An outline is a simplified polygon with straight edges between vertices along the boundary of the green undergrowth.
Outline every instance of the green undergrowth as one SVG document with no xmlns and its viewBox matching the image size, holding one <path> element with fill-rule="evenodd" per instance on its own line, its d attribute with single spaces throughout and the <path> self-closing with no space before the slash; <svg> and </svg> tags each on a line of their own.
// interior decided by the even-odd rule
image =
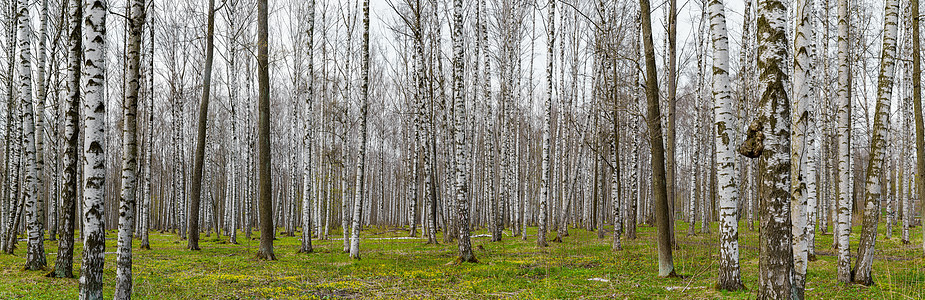
<svg viewBox="0 0 925 300">
<path fill-rule="evenodd" d="M 718 256 L 716 223 L 711 234 L 685 235 L 687 223 L 677 222 L 679 249 L 674 251 L 675 266 L 682 278 L 657 278 L 657 254 L 653 227 L 640 226 L 638 240 L 623 240 L 623 251 L 612 251 L 609 229 L 605 239 L 597 239 L 597 233 L 572 228 L 568 237 L 543 249 L 535 248 L 535 227 L 525 241 L 506 232 L 502 241 L 492 243 L 488 237 L 475 237 L 472 242 L 478 263 L 454 265 L 456 243 L 440 245 L 426 245 L 424 239 L 386 239 L 407 236 L 408 231 L 373 227 L 362 232 L 361 260 L 352 260 L 342 251 L 343 240 L 314 240 L 315 253 L 297 253 L 300 238 L 280 235 L 275 242 L 276 261 L 255 260 L 258 233 L 250 240 L 239 234 L 239 244 L 229 244 L 225 237 L 203 237 L 200 251 L 185 251 L 186 242 L 179 239 L 176 234 L 152 232 L 150 236 L 152 250 L 133 250 L 134 299 L 479 299 L 638 298 L 675 299 L 754 298 L 757 292 L 758 269 L 757 232 L 746 230 L 744 222 L 740 228 L 742 277 L 747 290 L 735 292 L 714 290 Z M 888 241 L 879 234 L 877 256 L 873 269 L 876 285 L 869 287 L 837 284 L 831 234 L 817 236 L 818 260 L 809 264 L 806 299 L 870 298 L 887 299 L 925 299 L 925 259 L 920 248 L 922 228 L 916 228 L 911 246 L 899 243 L 899 229 Z M 56 279 L 44 277 L 45 271 L 23 271 L 25 242 L 21 242 L 14 256 L 0 254 L 0 299 L 77 299 L 78 279 Z M 115 231 L 107 235 L 104 296 L 111 299 L 115 280 Z M 57 242 L 45 241 L 50 267 L 56 258 Z M 82 244 L 77 242 L 75 271 L 79 269 Z M 856 252 L 857 237 L 852 235 L 852 253 Z M 473 235 L 486 234 L 483 229 Z"/>
</svg>

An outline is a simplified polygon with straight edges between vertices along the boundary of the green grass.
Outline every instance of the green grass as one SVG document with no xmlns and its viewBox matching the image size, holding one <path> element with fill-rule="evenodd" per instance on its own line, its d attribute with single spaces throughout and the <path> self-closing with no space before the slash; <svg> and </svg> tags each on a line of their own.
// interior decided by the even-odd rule
<svg viewBox="0 0 925 300">
<path fill-rule="evenodd" d="M 184 250 L 186 243 L 173 234 L 152 232 L 150 237 L 153 250 L 134 250 L 134 299 L 285 299 L 364 298 L 396 299 L 587 298 L 669 298 L 673 299 L 754 298 L 757 291 L 757 232 L 742 230 L 740 234 L 742 275 L 747 291 L 726 292 L 714 290 L 718 254 L 716 223 L 710 235 L 686 236 L 686 223 L 677 222 L 679 249 L 674 251 L 675 267 L 684 278 L 657 279 L 655 228 L 639 226 L 639 239 L 623 241 L 624 251 L 610 251 L 610 236 L 600 241 L 593 232 L 573 228 L 564 243 L 550 243 L 550 247 L 541 250 L 534 246 L 535 227 L 527 241 L 505 235 L 503 242 L 491 243 L 488 238 L 473 238 L 473 245 L 479 264 L 450 265 L 455 258 L 456 244 L 425 245 L 423 240 L 400 240 L 374 239 L 405 236 L 407 232 L 370 228 L 362 233 L 361 260 L 352 260 L 343 252 L 341 240 L 314 240 L 315 254 L 298 254 L 299 237 L 279 236 L 275 243 L 276 262 L 255 260 L 258 240 L 247 240 L 239 233 L 239 246 L 225 243 L 226 238 L 204 237 L 198 252 Z M 830 255 L 832 235 L 817 236 L 818 260 L 809 264 L 806 299 L 868 298 L 885 299 L 925 299 L 925 259 L 920 248 L 922 228 L 916 228 L 912 245 L 901 245 L 897 229 L 892 240 L 885 240 L 881 230 L 874 270 L 875 286 L 842 285 L 835 282 L 835 257 Z M 47 279 L 42 271 L 23 271 L 25 242 L 21 242 L 15 256 L 0 254 L 0 299 L 77 299 L 78 279 Z M 106 254 L 104 296 L 111 299 L 115 280 L 115 254 Z M 108 235 L 106 252 L 115 252 L 115 232 Z M 79 269 L 82 244 L 77 242 L 75 272 Z M 46 241 L 46 252 L 57 252 L 57 242 Z M 852 253 L 856 252 L 857 236 L 852 236 Z M 55 255 L 49 254 L 46 258 L 52 266 Z M 610 282 L 590 281 L 600 277 Z"/>
</svg>

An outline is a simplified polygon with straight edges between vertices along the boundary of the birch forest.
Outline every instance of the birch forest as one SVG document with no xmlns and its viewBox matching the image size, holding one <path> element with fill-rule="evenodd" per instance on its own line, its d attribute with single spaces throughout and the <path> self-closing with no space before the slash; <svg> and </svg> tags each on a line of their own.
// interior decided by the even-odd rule
<svg viewBox="0 0 925 300">
<path fill-rule="evenodd" d="M 0 299 L 638 299 L 925 299 L 925 127 L 923 123 L 920 0 L 30 0 L 0 0 Z"/>
</svg>

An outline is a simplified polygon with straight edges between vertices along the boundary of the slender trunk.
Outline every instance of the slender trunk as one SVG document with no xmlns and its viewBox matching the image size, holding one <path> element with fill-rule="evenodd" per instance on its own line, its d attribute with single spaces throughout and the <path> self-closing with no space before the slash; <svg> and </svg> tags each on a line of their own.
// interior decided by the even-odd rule
<svg viewBox="0 0 925 300">
<path fill-rule="evenodd" d="M 851 171 L 849 164 L 850 160 L 851 108 L 849 69 L 849 37 L 848 33 L 849 21 L 848 0 L 838 0 L 838 58 L 837 104 L 838 110 L 838 122 L 837 126 L 838 136 L 838 164 L 837 168 L 838 184 L 837 226 L 835 240 L 837 247 L 837 281 L 844 283 L 851 283 L 849 248 L 848 245 L 851 228 L 851 211 L 849 206 L 851 199 L 849 191 L 851 183 L 849 179 Z"/>
<path fill-rule="evenodd" d="M 367 154 L 367 122 L 369 95 L 369 28 L 369 0 L 364 0 L 363 5 L 363 41 L 361 71 L 361 84 L 360 97 L 361 105 L 360 109 L 359 142 L 360 152 L 357 159 L 356 187 L 356 195 L 354 200 L 353 219 L 350 242 L 350 257 L 353 259 L 359 259 L 359 232 L 361 228 L 362 204 L 365 194 L 365 162 Z"/>
<path fill-rule="evenodd" d="M 712 0 L 709 4 L 710 24 L 713 46 L 713 80 L 712 85 L 713 91 L 715 131 L 714 140 L 717 163 L 718 196 L 720 221 L 719 228 L 720 234 L 720 265 L 716 287 L 722 290 L 735 291 L 744 288 L 740 275 L 739 258 L 737 205 L 739 196 L 735 170 L 735 161 L 736 157 L 733 148 L 733 142 L 736 138 L 735 129 L 736 118 L 734 114 L 733 101 L 728 70 L 729 56 L 724 4 L 722 0 Z M 706 211 L 705 204 L 702 209 Z"/>
<path fill-rule="evenodd" d="M 198 243 L 200 230 L 199 226 L 201 199 L 205 144 L 208 112 L 211 88 L 212 67 L 214 52 L 214 21 L 215 15 L 214 0 L 209 0 L 208 4 L 206 36 L 206 49 L 205 66 L 203 75 L 202 96 L 200 104 L 198 123 L 198 130 L 192 177 L 189 218 L 188 223 L 188 242 L 187 249 L 192 250 L 200 250 Z"/>
<path fill-rule="evenodd" d="M 22 132 L 23 136 L 21 140 L 23 157 L 23 182 L 22 197 L 25 208 L 28 236 L 28 240 L 25 270 L 36 270 L 43 269 L 47 265 L 44 248 L 44 224 L 42 220 L 42 203 L 39 195 L 40 175 L 37 171 L 36 126 L 33 106 L 32 91 L 32 64 L 31 49 L 32 31 L 29 10 L 29 4 L 27 0 L 21 0 L 18 6 L 18 38 L 20 77 L 20 96 L 22 104 L 22 108 L 20 112 Z M 15 231 L 15 226 L 11 234 Z"/>
<path fill-rule="evenodd" d="M 310 253 L 314 250 L 311 243 L 312 221 L 312 192 L 311 187 L 315 180 L 312 175 L 313 170 L 312 159 L 312 152 L 314 144 L 314 138 L 313 134 L 314 126 L 313 122 L 314 118 L 313 110 L 314 100 L 314 89 L 313 55 L 314 19 L 315 1 L 311 0 L 308 10 L 308 24 L 306 42 L 306 50 L 308 54 L 307 79 L 305 101 L 303 105 L 303 127 L 304 133 L 302 141 L 303 186 L 302 191 L 302 235 L 301 246 L 299 252 L 304 253 Z"/>
<path fill-rule="evenodd" d="M 116 276 L 115 299 L 131 299 L 132 289 L 132 241 L 135 222 L 135 210 L 138 162 L 137 157 L 137 124 L 136 119 L 138 98 L 140 87 L 140 65 L 142 32 L 145 20 L 145 0 L 134 0 L 131 5 L 129 28 L 127 83 L 123 112 L 122 167 L 122 188 L 120 197 L 118 247 Z"/>
<path fill-rule="evenodd" d="M 812 127 L 814 92 L 812 88 L 812 75 L 813 69 L 811 53 L 811 44 L 814 39 L 812 31 L 812 0 L 801 0 L 797 2 L 796 11 L 797 22 L 794 37 L 795 47 L 793 65 L 793 98 L 794 114 L 791 121 L 792 139 L 790 150 L 791 166 L 790 170 L 791 182 L 790 191 L 792 195 L 791 208 L 793 265 L 792 299 L 803 299 L 808 261 L 808 204 L 811 193 L 808 189 L 808 182 L 813 175 L 809 171 L 812 165 L 812 151 L 813 138 L 811 134 Z"/>
<path fill-rule="evenodd" d="M 919 0 L 910 0 L 910 5 L 913 9 L 912 20 L 912 37 L 913 41 L 912 45 L 913 67 L 913 107 L 915 115 L 916 141 L 916 155 L 917 159 L 916 186 L 918 195 L 925 195 L 925 122 L 923 122 L 923 117 L 921 89 L 921 63 L 920 18 L 920 11 Z M 925 196 L 920 196 L 920 204 L 921 214 L 925 220 Z M 922 226 L 922 249 L 925 253 L 925 226 Z"/>
<path fill-rule="evenodd" d="M 539 213 L 538 211 L 539 226 L 537 238 L 537 247 L 547 247 L 546 235 L 547 231 L 548 203 L 550 192 L 551 167 L 550 163 L 551 139 L 550 135 L 553 85 L 553 65 L 554 61 L 553 57 L 555 40 L 555 0 L 549 0 L 548 15 L 547 25 L 549 29 L 548 37 L 547 68 L 547 95 L 544 106 L 545 113 L 544 114 L 542 140 L 542 158 L 541 189 L 539 203 Z"/>
<path fill-rule="evenodd" d="M 676 154 L 676 118 L 677 86 L 678 69 L 677 66 L 677 0 L 668 0 L 667 23 L 667 70 L 667 127 L 665 130 L 665 153 L 666 179 L 669 221 L 669 234 L 671 247 L 674 248 L 678 247 L 674 230 L 675 226 L 676 211 L 675 206 L 677 201 L 676 188 L 676 173 L 677 169 Z"/>
<path fill-rule="evenodd" d="M 149 229 L 150 223 L 149 219 L 152 215 L 150 211 L 152 199 L 152 184 L 151 179 L 152 177 L 151 168 L 154 146 L 153 140 L 154 134 L 154 105 L 155 93 L 154 74 L 155 70 L 154 65 L 154 27 L 149 25 L 149 40 L 150 46 L 149 50 L 148 63 L 150 73 L 148 78 L 149 98 L 147 141 L 147 150 L 145 154 L 145 172 L 144 194 L 142 204 L 140 225 L 141 242 L 140 249 L 145 249 L 150 250 L 149 237 Z M 153 2 L 151 8 L 153 11 Z"/>
<path fill-rule="evenodd" d="M 269 101 L 270 97 L 268 31 L 268 0 L 257 0 L 257 61 L 259 90 L 258 95 L 258 123 L 257 130 L 258 174 L 259 180 L 258 193 L 260 228 L 260 240 L 257 259 L 276 260 L 273 247 L 273 242 L 275 234 L 275 228 L 272 218 L 272 189 L 270 143 L 270 130 Z"/>
<path fill-rule="evenodd" d="M 885 12 L 883 42 L 881 58 L 881 67 L 878 85 L 878 100 L 875 111 L 873 136 L 871 141 L 870 156 L 867 169 L 866 180 L 864 222 L 862 228 L 858 252 L 858 257 L 855 267 L 852 271 L 853 282 L 868 286 L 874 283 L 871 271 L 873 263 L 879 220 L 881 213 L 881 205 L 883 193 L 882 178 L 882 169 L 885 159 L 886 139 L 890 124 L 890 105 L 894 80 L 899 8 L 897 0 L 886 0 L 885 5 Z"/>
<path fill-rule="evenodd" d="M 477 262 L 471 248 L 470 239 L 469 217 L 468 180 L 467 171 L 468 163 L 465 151 L 466 146 L 464 125 L 466 118 L 466 111 L 464 81 L 464 54 L 462 33 L 463 29 L 463 0 L 454 0 L 453 23 L 453 81 L 454 129 L 456 195 L 458 238 L 458 253 L 457 262 Z"/>
<path fill-rule="evenodd" d="M 657 239 L 658 245 L 659 277 L 677 277 L 674 267 L 672 253 L 670 218 L 665 169 L 665 152 L 663 146 L 662 131 L 660 118 L 658 85 L 657 81 L 655 52 L 652 38 L 653 34 L 651 22 L 651 14 L 648 0 L 640 0 L 642 30 L 646 67 L 647 124 L 649 132 L 652 173 L 652 184 L 658 235 Z"/>
<path fill-rule="evenodd" d="M 47 37 L 46 30 L 48 26 L 47 18 L 48 14 L 48 5 L 47 0 L 41 0 L 40 25 L 38 37 L 37 58 L 36 64 L 37 69 L 36 78 L 36 98 L 34 102 L 36 107 L 34 119 L 35 129 L 36 166 L 35 169 L 36 174 L 35 181 L 36 186 L 34 191 L 36 199 L 36 206 L 39 226 L 42 226 L 40 232 L 44 230 L 44 225 L 46 220 L 45 209 L 45 198 L 47 190 L 44 183 L 44 137 L 45 133 L 44 124 L 46 110 L 45 103 L 47 97 L 46 88 L 46 68 L 46 49 Z M 52 228 L 50 233 L 55 233 Z M 53 234 L 50 239 L 54 240 Z"/>
<path fill-rule="evenodd" d="M 79 113 L 81 80 L 82 30 L 82 4 L 78 1 L 68 1 L 67 9 L 70 18 L 67 25 L 68 41 L 68 49 L 67 94 L 65 102 L 64 126 L 64 135 L 65 145 L 62 161 L 63 170 L 61 198 L 61 230 L 54 270 L 48 274 L 50 277 L 73 278 L 74 231 L 76 218 L 76 203 L 78 187 L 78 165 Z"/>
<path fill-rule="evenodd" d="M 84 31 L 83 39 L 84 51 L 82 84 L 83 98 L 83 111 L 82 116 L 84 120 L 83 169 L 83 230 L 84 242 L 83 261 L 81 265 L 79 293 L 81 300 L 102 299 L 105 240 L 105 226 L 103 216 L 105 209 L 105 185 L 106 181 L 105 162 L 105 120 L 106 106 L 104 85 L 105 81 L 105 69 L 104 54 L 105 50 L 107 5 L 105 0 L 93 0 L 84 2 L 84 12 L 82 24 L 89 30 Z"/>
</svg>

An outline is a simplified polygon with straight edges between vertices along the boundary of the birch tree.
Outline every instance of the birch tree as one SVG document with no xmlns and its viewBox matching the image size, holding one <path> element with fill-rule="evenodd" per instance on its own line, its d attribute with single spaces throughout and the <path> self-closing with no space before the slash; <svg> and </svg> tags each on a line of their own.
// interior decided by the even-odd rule
<svg viewBox="0 0 925 300">
<path fill-rule="evenodd" d="M 303 106 L 302 116 L 303 120 L 302 157 L 303 170 L 302 205 L 302 231 L 301 244 L 299 252 L 304 253 L 311 253 L 313 249 L 311 242 L 311 235 L 312 221 L 311 208 L 312 192 L 311 188 L 314 181 L 312 174 L 312 153 L 314 141 L 313 132 L 314 83 L 313 46 L 314 28 L 315 22 L 314 17 L 315 1 L 311 0 L 307 13 L 307 34 L 306 41 L 307 45 L 305 50 L 308 54 L 307 79 L 305 99 Z"/>
<path fill-rule="evenodd" d="M 735 137 L 735 119 L 731 87 L 728 73 L 729 67 L 728 39 L 723 0 L 713 0 L 709 2 L 710 28 L 713 44 L 713 80 L 712 85 L 714 105 L 715 134 L 714 139 L 717 163 L 718 196 L 720 215 L 720 268 L 717 285 L 718 289 L 733 291 L 744 288 L 740 276 L 739 259 L 737 206 L 738 198 L 738 189 L 735 171 L 735 156 L 733 144 Z"/>
<path fill-rule="evenodd" d="M 22 108 L 20 112 L 22 133 L 23 175 L 22 201 L 24 201 L 25 217 L 27 222 L 28 240 L 25 270 L 37 270 L 42 269 L 47 265 L 44 250 L 44 236 L 41 209 L 42 204 L 38 197 L 39 187 L 36 158 L 36 145 L 35 120 L 33 107 L 32 70 L 32 59 L 31 50 L 32 30 L 30 17 L 29 4 L 28 0 L 20 0 L 18 7 L 18 34 L 20 94 Z M 15 237 L 15 226 L 8 234 Z"/>
<path fill-rule="evenodd" d="M 104 83 L 105 79 L 105 71 L 104 52 L 105 54 L 107 0 L 88 0 L 84 2 L 82 22 L 86 29 L 83 33 L 84 58 L 82 72 L 83 110 L 82 114 L 84 127 L 83 160 L 83 225 L 84 247 L 80 278 L 80 300 L 97 299 L 102 298 L 105 237 L 103 213 L 105 209 L 105 184 L 106 180 L 105 163 L 105 119 L 106 107 Z"/>
<path fill-rule="evenodd" d="M 761 241 L 759 247 L 759 278 L 758 299 L 786 299 L 792 296 L 791 278 L 793 270 L 793 262 L 790 214 L 790 144 L 791 108 L 786 88 L 790 82 L 786 71 L 789 57 L 789 44 L 786 33 L 787 19 L 787 8 L 783 0 L 762 0 L 758 2 L 757 13 L 759 92 L 759 100 L 760 114 L 753 124 L 764 131 L 764 147 L 759 159 L 760 187 L 760 214 Z"/>
<path fill-rule="evenodd" d="M 68 66 L 67 75 L 67 92 L 64 105 L 64 133 L 63 138 L 65 142 L 62 160 L 63 170 L 61 192 L 61 230 L 54 270 L 47 276 L 62 278 L 73 278 L 74 229 L 76 224 L 76 203 L 78 187 L 78 164 L 79 112 L 81 93 L 81 82 L 82 28 L 82 0 L 67 1 L 68 18 L 67 27 L 67 38 L 68 51 L 67 62 Z"/>
<path fill-rule="evenodd" d="M 844 283 L 851 283 L 849 248 L 848 246 L 850 231 L 851 212 L 849 206 L 850 196 L 849 191 L 850 185 L 849 178 L 851 171 L 849 167 L 850 158 L 851 110 L 851 104 L 848 43 L 848 29 L 849 25 L 848 0 L 838 0 L 837 5 L 838 19 L 837 23 L 838 67 L 837 92 L 838 121 L 837 125 L 838 137 L 838 163 L 837 167 L 838 185 L 837 225 L 835 236 L 837 247 L 837 281 Z"/>
<path fill-rule="evenodd" d="M 39 227 L 41 225 L 40 236 L 44 235 L 46 217 L 45 210 L 46 206 L 45 201 L 45 197 L 47 189 L 44 182 L 44 166 L 45 162 L 44 153 L 45 118 L 46 110 L 45 104 L 47 96 L 46 75 L 46 64 L 47 56 L 46 52 L 48 19 L 47 21 L 48 9 L 48 5 L 47 0 L 40 0 L 39 23 L 39 28 L 35 62 L 37 71 L 35 75 L 35 102 L 34 122 L 35 126 L 34 130 L 35 136 L 36 160 L 35 172 L 37 173 L 35 180 L 36 214 L 38 217 Z"/>
<path fill-rule="evenodd" d="M 501 128 L 496 128 L 496 119 L 491 94 L 492 94 L 490 57 L 488 41 L 487 9 L 486 0 L 479 0 L 478 20 L 480 33 L 479 36 L 481 47 L 481 54 L 483 62 L 482 75 L 482 87 L 483 97 L 487 107 L 487 127 L 488 131 L 486 137 L 488 157 L 486 164 L 487 174 L 486 184 L 488 189 L 487 194 L 489 209 L 489 230 L 492 236 L 491 241 L 501 241 L 502 237 L 502 219 L 500 215 L 503 211 L 502 206 L 497 203 L 502 201 L 495 196 L 495 173 L 494 173 L 496 162 L 495 149 L 495 137 L 494 133 Z"/>
<path fill-rule="evenodd" d="M 467 172 L 468 164 L 465 151 L 466 144 L 464 127 L 466 114 L 464 75 L 463 22 L 463 0 L 453 0 L 453 22 L 452 26 L 453 50 L 453 98 L 455 164 L 455 191 L 458 234 L 457 238 L 458 244 L 458 253 L 457 262 L 477 262 L 471 248 L 469 222 L 469 210 Z"/>
<path fill-rule="evenodd" d="M 128 34 L 129 43 L 126 55 L 128 56 L 126 91 L 123 107 L 123 118 L 124 126 L 122 134 L 122 176 L 119 212 L 118 254 L 117 259 L 115 299 L 131 299 L 132 289 L 132 245 L 133 231 L 135 227 L 135 206 L 138 177 L 137 132 L 136 122 L 137 108 L 141 79 L 140 71 L 141 43 L 145 17 L 145 0 L 132 0 L 131 5 Z"/>
<path fill-rule="evenodd" d="M 793 278 L 793 299 L 803 299 L 803 294 L 808 263 L 809 225 L 809 198 L 814 196 L 815 190 L 809 190 L 809 182 L 815 179 L 813 156 L 815 152 L 813 148 L 814 138 L 812 134 L 813 128 L 813 111 L 814 93 L 812 83 L 812 75 L 813 69 L 810 44 L 814 41 L 812 19 L 814 15 L 812 11 L 813 5 L 813 0 L 798 0 L 796 7 L 796 25 L 794 37 L 794 43 L 795 47 L 793 65 L 793 97 L 794 113 L 791 126 L 793 140 L 790 149 L 791 166 L 790 170 L 791 182 L 790 191 L 792 195 L 791 209 L 793 265 L 794 269 Z"/>
<path fill-rule="evenodd" d="M 360 113 L 359 136 L 359 154 L 357 160 L 356 183 L 356 195 L 354 199 L 354 203 L 350 242 L 350 258 L 355 259 L 360 259 L 359 250 L 359 232 L 361 228 L 362 202 L 365 196 L 365 162 L 367 154 L 367 124 L 369 92 L 369 0 L 363 0 L 363 42 L 361 68 Z"/>
<path fill-rule="evenodd" d="M 886 155 L 886 139 L 890 124 L 889 118 L 895 69 L 899 9 L 897 0 L 886 0 L 885 7 L 884 28 L 879 80 L 878 85 L 878 99 L 875 111 L 873 136 L 871 141 L 870 156 L 867 169 L 866 180 L 864 221 L 862 229 L 858 251 L 858 259 L 852 272 L 854 282 L 868 286 L 874 283 L 871 272 L 877 235 L 877 229 L 881 212 L 881 203 L 883 199 L 882 172 Z"/>
<path fill-rule="evenodd" d="M 547 247 L 546 237 L 548 212 L 548 204 L 550 191 L 551 167 L 550 163 L 551 139 L 550 134 L 552 105 L 553 85 L 553 74 L 555 35 L 555 6 L 556 0 L 549 0 L 548 11 L 548 40 L 547 63 L 546 71 L 547 73 L 547 95 L 545 99 L 542 140 L 541 192 L 539 201 L 537 247 Z"/>
</svg>

